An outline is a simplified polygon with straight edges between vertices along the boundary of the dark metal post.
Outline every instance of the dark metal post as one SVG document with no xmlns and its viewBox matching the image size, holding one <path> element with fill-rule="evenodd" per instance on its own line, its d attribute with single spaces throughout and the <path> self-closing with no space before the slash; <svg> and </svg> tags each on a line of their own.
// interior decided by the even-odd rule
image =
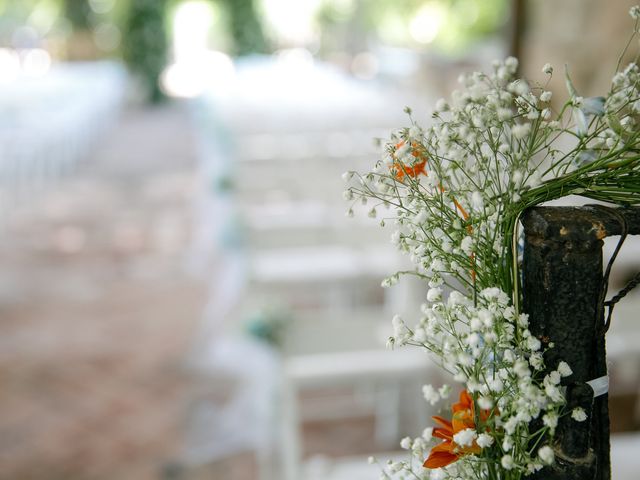
<svg viewBox="0 0 640 480">
<path fill-rule="evenodd" d="M 596 207 L 538 207 L 527 210 L 522 218 L 525 236 L 523 267 L 523 308 L 530 316 L 530 329 L 545 345 L 554 344 L 544 359 L 549 370 L 555 369 L 561 360 L 567 361 L 574 373 L 564 379 L 569 407 L 582 406 L 590 414 L 587 421 L 578 423 L 567 416 L 560 421 L 554 447 L 557 461 L 553 467 L 544 469 L 531 478 L 550 480 L 610 480 L 610 475 L 608 394 L 593 399 L 593 390 L 585 383 L 607 374 L 604 331 L 604 321 L 601 315 L 600 295 L 603 287 L 603 268 L 602 249 L 604 237 L 621 234 L 620 220 L 616 215 Z M 640 209 L 618 209 L 627 222 L 630 234 L 640 234 Z"/>
</svg>

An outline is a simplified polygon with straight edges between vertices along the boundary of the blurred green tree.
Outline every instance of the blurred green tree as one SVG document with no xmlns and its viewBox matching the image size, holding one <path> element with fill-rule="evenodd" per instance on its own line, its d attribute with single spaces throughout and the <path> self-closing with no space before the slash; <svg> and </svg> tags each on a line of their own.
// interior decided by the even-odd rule
<svg viewBox="0 0 640 480">
<path fill-rule="evenodd" d="M 64 0 L 64 15 L 69 21 L 74 30 L 89 30 L 91 27 L 91 20 L 90 20 L 92 11 L 88 1 L 86 0 Z"/>
<path fill-rule="evenodd" d="M 234 42 L 234 55 L 241 56 L 256 53 L 266 53 L 268 48 L 262 26 L 256 10 L 254 0 L 220 0 L 221 4 L 225 7 L 229 24 L 229 30 Z"/>
<path fill-rule="evenodd" d="M 167 57 L 168 41 L 165 21 L 166 9 L 166 0 L 130 0 L 129 8 L 123 30 L 122 55 L 131 72 L 141 80 L 150 101 L 154 103 L 161 101 L 164 97 L 159 85 L 159 79 L 162 72 L 167 63 Z"/>
</svg>

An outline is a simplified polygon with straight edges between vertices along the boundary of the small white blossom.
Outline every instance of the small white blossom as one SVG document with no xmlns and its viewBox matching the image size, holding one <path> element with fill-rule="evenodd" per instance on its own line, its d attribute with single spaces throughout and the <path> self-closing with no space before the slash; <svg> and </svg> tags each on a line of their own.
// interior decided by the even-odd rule
<svg viewBox="0 0 640 480">
<path fill-rule="evenodd" d="M 559 389 L 554 385 L 549 384 L 545 386 L 545 392 L 548 397 L 552 400 L 558 402 L 558 401 L 562 401 L 564 397 L 563 396 Z"/>
<path fill-rule="evenodd" d="M 449 110 L 449 106 L 445 99 L 441 98 L 436 102 L 435 106 L 435 110 L 438 112 L 444 112 Z"/>
<path fill-rule="evenodd" d="M 412 439 L 409 437 L 405 437 L 401 440 L 400 445 L 402 449 L 408 450 L 411 448 L 412 444 Z"/>
<path fill-rule="evenodd" d="M 572 369 L 570 367 L 566 362 L 562 361 L 561 361 L 558 366 L 557 370 L 560 375 L 560 376 L 565 377 L 571 376 L 573 373 Z"/>
<path fill-rule="evenodd" d="M 510 417 L 504 425 L 505 430 L 507 434 L 512 435 L 515 431 L 516 428 L 518 424 L 518 419 L 515 417 Z M 506 447 L 505 450 L 507 450 Z"/>
<path fill-rule="evenodd" d="M 404 333 L 406 329 L 405 324 L 401 317 L 399 315 L 395 315 L 392 319 L 392 325 L 395 338 L 396 337 L 397 337 Z"/>
<path fill-rule="evenodd" d="M 426 441 L 430 441 L 433 437 L 433 427 L 427 427 L 429 428 L 425 428 L 422 433 L 422 438 Z"/>
<path fill-rule="evenodd" d="M 522 124 L 518 124 L 513 126 L 512 131 L 514 137 L 518 139 L 522 139 L 529 135 L 531 129 L 530 124 L 526 123 Z"/>
<path fill-rule="evenodd" d="M 504 437 L 504 438 L 501 446 L 504 451 L 509 451 L 513 448 L 514 444 L 513 438 L 509 435 L 508 435 Z"/>
<path fill-rule="evenodd" d="M 413 340 L 419 343 L 424 343 L 427 339 L 427 334 L 425 329 L 421 327 L 417 327 L 419 328 L 414 329 L 413 338 Z"/>
<path fill-rule="evenodd" d="M 513 368 L 515 373 L 520 377 L 529 377 L 531 374 L 529 367 L 527 363 L 524 359 L 519 358 L 514 362 L 514 366 Z"/>
<path fill-rule="evenodd" d="M 443 480 L 448 477 L 445 471 L 445 470 L 441 468 L 437 468 L 430 471 L 429 479 L 432 480 Z"/>
<path fill-rule="evenodd" d="M 473 347 L 477 347 L 479 344 L 481 339 L 479 335 L 475 332 L 470 334 L 466 337 L 466 342 L 468 346 Z"/>
<path fill-rule="evenodd" d="M 477 433 L 474 429 L 466 428 L 456 433 L 453 437 L 453 441 L 460 446 L 464 447 L 467 446 L 471 446 L 477 437 Z"/>
<path fill-rule="evenodd" d="M 527 338 L 527 346 L 529 350 L 534 352 L 540 349 L 541 345 L 541 344 L 540 340 L 535 337 L 531 336 Z"/>
<path fill-rule="evenodd" d="M 534 352 L 536 353 L 532 353 L 529 359 L 530 364 L 534 369 L 539 370 L 542 368 L 543 364 L 543 357 L 541 353 L 539 352 Z"/>
<path fill-rule="evenodd" d="M 630 17 L 636 20 L 640 19 L 640 6 L 636 5 L 636 6 L 631 7 L 629 11 L 629 15 L 632 16 Z"/>
<path fill-rule="evenodd" d="M 550 101 L 552 97 L 552 92 L 550 91 L 545 91 L 541 93 L 539 98 L 540 98 L 541 101 L 546 103 Z"/>
<path fill-rule="evenodd" d="M 550 446 L 546 445 L 545 445 L 538 450 L 538 455 L 542 462 L 548 465 L 552 464 L 555 456 L 553 450 Z"/>
<path fill-rule="evenodd" d="M 502 380 L 498 377 L 489 380 L 488 385 L 489 383 L 489 387 L 493 392 L 500 393 L 504 388 L 504 384 Z"/>
<path fill-rule="evenodd" d="M 473 239 L 469 236 L 466 236 L 462 239 L 460 248 L 466 255 L 470 256 L 472 252 Z"/>
<path fill-rule="evenodd" d="M 548 427 L 553 430 L 557 427 L 558 421 L 558 417 L 555 413 L 551 412 L 549 412 L 543 416 L 543 423 Z"/>
<path fill-rule="evenodd" d="M 490 410 L 493 406 L 493 401 L 490 397 L 482 396 L 478 398 L 478 405 L 481 409 L 486 410 Z"/>
<path fill-rule="evenodd" d="M 403 462 L 399 462 L 389 461 L 387 464 L 390 473 L 394 474 L 399 472 L 403 470 L 405 466 Z"/>
<path fill-rule="evenodd" d="M 471 202 L 472 206 L 475 211 L 480 212 L 484 209 L 484 201 L 481 193 L 477 191 L 474 191 L 471 197 Z"/>
<path fill-rule="evenodd" d="M 501 463 L 502 467 L 506 470 L 510 470 L 514 468 L 515 464 L 512 456 L 510 455 L 504 455 L 501 459 Z"/>
<path fill-rule="evenodd" d="M 491 446 L 494 442 L 494 438 L 490 435 L 486 433 L 483 433 L 479 435 L 476 444 L 482 448 L 485 448 Z"/>
<path fill-rule="evenodd" d="M 542 73 L 549 75 L 551 75 L 553 72 L 553 67 L 550 63 L 546 63 L 543 67 L 542 69 Z"/>
<path fill-rule="evenodd" d="M 438 392 L 441 397 L 441 398 L 445 399 L 449 397 L 452 389 L 450 385 L 446 384 L 443 384 L 439 390 L 438 388 Z"/>
<path fill-rule="evenodd" d="M 430 385 L 424 385 L 422 388 L 423 395 L 426 401 L 432 405 L 435 405 L 439 400 L 440 402 L 440 396 L 436 390 Z"/>
<path fill-rule="evenodd" d="M 442 289 L 438 287 L 434 288 L 432 288 L 428 290 L 427 295 L 427 300 L 430 302 L 437 302 L 441 300 L 442 300 Z"/>
<path fill-rule="evenodd" d="M 483 322 L 477 317 L 475 317 L 471 319 L 470 323 L 470 327 L 472 330 L 473 331 L 479 331 L 483 326 Z"/>
<path fill-rule="evenodd" d="M 422 130 L 419 126 L 415 125 L 413 125 L 413 126 L 409 128 L 408 134 L 410 138 L 415 139 L 419 139 L 422 135 Z"/>
<path fill-rule="evenodd" d="M 571 418 L 572 417 L 575 421 L 579 422 L 583 422 L 587 419 L 587 415 L 584 409 L 580 408 L 581 407 L 577 407 L 572 410 Z"/>
<path fill-rule="evenodd" d="M 560 383 L 561 379 L 561 374 L 557 371 L 552 371 L 545 377 L 544 382 L 547 383 L 554 385 L 558 385 Z"/>
</svg>

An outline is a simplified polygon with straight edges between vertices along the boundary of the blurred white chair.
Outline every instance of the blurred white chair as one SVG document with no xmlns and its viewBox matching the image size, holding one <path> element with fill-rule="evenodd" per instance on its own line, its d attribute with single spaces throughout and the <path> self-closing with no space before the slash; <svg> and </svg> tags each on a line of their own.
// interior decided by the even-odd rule
<svg viewBox="0 0 640 480">
<path fill-rule="evenodd" d="M 307 389 L 347 386 L 368 390 L 369 394 L 364 401 L 352 404 L 350 409 L 342 404 L 325 410 L 320 419 L 351 418 L 373 413 L 375 420 L 375 436 L 379 444 L 390 445 L 399 438 L 400 392 L 408 386 L 415 401 L 409 410 L 416 423 L 422 426 L 426 421 L 426 410 L 420 397 L 420 388 L 427 381 L 433 381 L 436 374 L 425 353 L 416 349 L 406 349 L 393 352 L 381 349 L 372 349 L 290 356 L 284 360 L 282 400 L 280 411 L 282 416 L 282 441 L 281 448 L 284 480 L 303 480 L 303 474 L 301 425 L 304 418 L 300 413 L 299 393 Z"/>
<path fill-rule="evenodd" d="M 637 452 L 640 452 L 640 433 L 636 432 L 630 433 L 622 433 L 611 435 L 611 461 L 612 479 L 619 480 L 637 480 L 640 469 L 640 457 Z"/>
<path fill-rule="evenodd" d="M 257 462 L 259 478 L 263 480 L 275 480 L 273 460 L 274 456 L 273 441 L 276 426 L 272 406 L 277 399 L 279 388 L 280 359 L 276 352 L 261 342 L 246 337 L 224 336 L 212 343 L 207 352 L 200 352 L 196 362 L 190 366 L 197 373 L 200 382 L 210 383 L 220 393 L 221 384 L 225 385 L 226 401 L 213 402 L 210 398 L 195 399 L 188 415 L 186 435 L 183 451 L 176 463 L 183 468 L 196 468 L 243 452 L 253 452 Z"/>
</svg>

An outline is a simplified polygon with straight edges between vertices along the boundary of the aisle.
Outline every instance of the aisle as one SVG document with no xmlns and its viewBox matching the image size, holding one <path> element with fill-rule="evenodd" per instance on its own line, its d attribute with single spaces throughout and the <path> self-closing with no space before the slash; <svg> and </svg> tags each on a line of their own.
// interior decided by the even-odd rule
<svg viewBox="0 0 640 480">
<path fill-rule="evenodd" d="M 185 254 L 190 240 L 193 191 L 195 187 L 195 148 L 186 114 L 181 106 L 171 105 L 153 109 L 128 111 L 77 171 L 24 204 L 0 236 L 0 347 L 0 459 L 2 479 L 156 479 L 163 463 L 177 452 L 192 383 L 183 370 L 183 359 L 205 303 L 206 284 L 185 272 Z"/>
</svg>

